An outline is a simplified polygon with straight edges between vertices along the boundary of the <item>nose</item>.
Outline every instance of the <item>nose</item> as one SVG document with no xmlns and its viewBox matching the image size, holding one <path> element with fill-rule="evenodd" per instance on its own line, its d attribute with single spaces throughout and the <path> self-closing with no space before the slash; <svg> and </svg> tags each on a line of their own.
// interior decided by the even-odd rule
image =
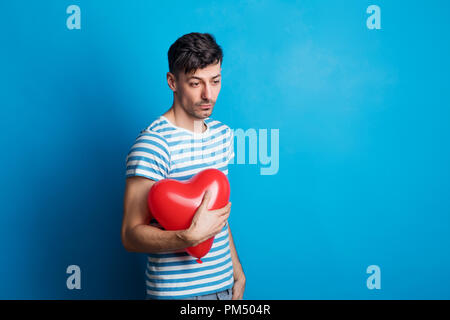
<svg viewBox="0 0 450 320">
<path fill-rule="evenodd" d="M 210 101 L 212 97 L 212 93 L 211 86 L 208 84 L 207 84 L 203 87 L 202 94 L 201 98 L 204 100 Z"/>
</svg>

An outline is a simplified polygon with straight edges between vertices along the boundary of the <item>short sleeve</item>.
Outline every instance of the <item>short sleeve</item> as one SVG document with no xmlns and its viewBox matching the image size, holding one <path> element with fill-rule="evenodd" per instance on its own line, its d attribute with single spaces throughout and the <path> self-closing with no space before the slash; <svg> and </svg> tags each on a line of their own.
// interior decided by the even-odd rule
<svg viewBox="0 0 450 320">
<path fill-rule="evenodd" d="M 229 141 L 227 144 L 228 149 L 227 152 L 227 161 L 228 163 L 233 159 L 235 155 L 234 152 L 234 134 L 232 129 L 229 129 Z"/>
<path fill-rule="evenodd" d="M 159 134 L 149 131 L 142 131 L 131 148 L 126 159 L 126 178 L 134 176 L 140 176 L 148 178 L 152 180 L 157 181 L 164 179 L 168 176 L 170 165 L 170 156 L 168 146 L 164 138 Z"/>
</svg>

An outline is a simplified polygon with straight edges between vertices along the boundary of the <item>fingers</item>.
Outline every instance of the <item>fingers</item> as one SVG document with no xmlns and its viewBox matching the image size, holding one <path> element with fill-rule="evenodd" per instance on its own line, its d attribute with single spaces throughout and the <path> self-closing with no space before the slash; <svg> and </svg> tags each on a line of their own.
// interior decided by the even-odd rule
<svg viewBox="0 0 450 320">
<path fill-rule="evenodd" d="M 218 222 L 217 227 L 215 234 L 221 232 L 226 225 L 230 214 L 231 203 L 229 202 L 225 207 L 215 210 L 213 211 L 215 212 L 210 212 L 210 214 L 212 213 L 216 214 L 218 218 Z"/>
<path fill-rule="evenodd" d="M 220 223 L 214 233 L 214 235 L 216 235 L 221 232 L 226 225 L 227 220 L 224 220 L 224 221 Z"/>
<path fill-rule="evenodd" d="M 228 202 L 224 207 L 214 210 L 213 210 L 215 214 L 220 215 L 218 216 L 222 216 L 230 213 L 231 206 L 231 202 Z"/>
<path fill-rule="evenodd" d="M 231 202 L 229 202 L 223 209 L 222 207 L 223 213 L 220 215 L 224 216 L 226 215 L 228 219 L 229 213 L 230 215 L 231 206 Z"/>
<path fill-rule="evenodd" d="M 222 229 L 226 226 L 230 213 L 231 203 L 226 207 L 228 208 L 224 213 L 219 216 L 222 221 L 221 225 L 221 229 Z"/>
<path fill-rule="evenodd" d="M 211 198 L 211 192 L 208 190 L 207 189 L 203 197 L 202 202 L 200 206 L 201 207 L 207 208 L 209 204 L 209 202 Z"/>
</svg>

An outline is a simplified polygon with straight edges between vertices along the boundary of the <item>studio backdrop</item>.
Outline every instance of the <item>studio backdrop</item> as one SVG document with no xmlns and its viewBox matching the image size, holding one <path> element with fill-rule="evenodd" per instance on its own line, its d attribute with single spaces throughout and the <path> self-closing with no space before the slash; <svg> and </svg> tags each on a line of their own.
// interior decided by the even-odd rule
<svg viewBox="0 0 450 320">
<path fill-rule="evenodd" d="M 244 299 L 450 299 L 450 109 L 450 27 L 448 17 L 450 2 L 445 0 L 215 1 L 138 1 L 24 0 L 0 2 L 0 179 L 0 299 L 143 299 L 145 295 L 145 255 L 125 251 L 120 239 L 127 153 L 141 130 L 171 107 L 173 96 L 166 80 L 168 47 L 179 37 L 190 32 L 211 32 L 223 50 L 222 89 L 211 116 L 234 129 L 235 160 L 229 167 L 232 207 L 229 222 L 247 281 Z M 72 276 L 78 275 L 78 286 L 73 286 Z"/>
</svg>

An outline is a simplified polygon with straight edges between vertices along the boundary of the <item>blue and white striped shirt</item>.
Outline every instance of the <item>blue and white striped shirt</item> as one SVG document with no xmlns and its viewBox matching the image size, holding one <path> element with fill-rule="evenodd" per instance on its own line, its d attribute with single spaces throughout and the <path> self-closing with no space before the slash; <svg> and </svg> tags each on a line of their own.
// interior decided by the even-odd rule
<svg viewBox="0 0 450 320">
<path fill-rule="evenodd" d="M 208 118 L 203 121 L 207 127 L 206 132 L 196 133 L 176 126 L 162 115 L 145 129 L 141 131 L 126 158 L 126 177 L 142 176 L 156 181 L 167 178 L 183 181 L 187 180 L 202 170 L 209 168 L 216 168 L 228 176 L 228 162 L 234 156 L 233 145 L 233 132 L 229 127 L 218 121 Z M 216 235 L 211 249 L 208 254 L 202 257 L 203 264 L 198 264 L 195 259 L 183 250 L 172 252 L 147 254 L 146 279 L 146 293 L 148 298 L 157 299 L 177 299 L 217 292 L 233 287 L 233 269 L 229 245 L 228 224 Z M 150 224 L 160 227 L 155 219 Z"/>
</svg>

